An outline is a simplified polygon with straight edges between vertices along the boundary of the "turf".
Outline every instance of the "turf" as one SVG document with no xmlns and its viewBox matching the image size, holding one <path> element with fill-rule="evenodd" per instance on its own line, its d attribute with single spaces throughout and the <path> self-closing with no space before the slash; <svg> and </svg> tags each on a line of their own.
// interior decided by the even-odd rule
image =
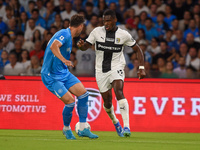
<svg viewBox="0 0 200 150">
<path fill-rule="evenodd" d="M 133 132 L 130 138 L 119 138 L 115 132 L 93 132 L 99 135 L 98 139 L 93 140 L 86 138 L 81 138 L 76 135 L 77 140 L 66 140 L 64 136 L 62 135 L 62 131 L 55 131 L 33 130 L 0 130 L 0 150 L 80 150 L 123 150 L 200 150 L 200 134 L 194 133 L 156 133 L 150 132 L 146 133 L 142 132 Z"/>
</svg>

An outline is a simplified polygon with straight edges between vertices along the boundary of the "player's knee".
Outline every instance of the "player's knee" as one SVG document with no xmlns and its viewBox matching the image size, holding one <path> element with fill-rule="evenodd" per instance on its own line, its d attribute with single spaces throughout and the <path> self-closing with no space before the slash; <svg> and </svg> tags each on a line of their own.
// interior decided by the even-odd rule
<svg viewBox="0 0 200 150">
<path fill-rule="evenodd" d="M 110 109 L 112 105 L 112 101 L 104 101 L 104 107 L 108 109 Z"/>
<path fill-rule="evenodd" d="M 66 104 L 70 104 L 75 102 L 75 99 L 73 98 L 61 98 L 62 101 Z"/>
</svg>

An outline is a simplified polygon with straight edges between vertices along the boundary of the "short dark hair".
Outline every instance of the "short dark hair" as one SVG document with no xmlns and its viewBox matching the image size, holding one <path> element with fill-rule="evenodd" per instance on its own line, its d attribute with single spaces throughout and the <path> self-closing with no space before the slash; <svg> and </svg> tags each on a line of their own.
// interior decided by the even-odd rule
<svg viewBox="0 0 200 150">
<path fill-rule="evenodd" d="M 77 27 L 83 23 L 84 23 L 85 19 L 84 21 L 84 16 L 80 14 L 76 14 L 71 17 L 70 26 L 73 27 Z"/>
<path fill-rule="evenodd" d="M 104 11 L 103 16 L 108 16 L 109 14 L 112 18 L 116 18 L 116 13 L 112 10 L 108 9 Z"/>
<path fill-rule="evenodd" d="M 86 2 L 86 7 L 94 7 L 94 6 L 92 2 Z"/>
<path fill-rule="evenodd" d="M 35 8 L 32 10 L 32 14 L 33 12 L 37 12 L 39 15 L 39 10 Z"/>
</svg>

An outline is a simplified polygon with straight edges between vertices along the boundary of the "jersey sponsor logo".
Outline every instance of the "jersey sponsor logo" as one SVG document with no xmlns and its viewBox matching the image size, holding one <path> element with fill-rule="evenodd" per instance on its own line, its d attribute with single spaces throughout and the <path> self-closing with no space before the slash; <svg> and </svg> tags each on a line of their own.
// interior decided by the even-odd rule
<svg viewBox="0 0 200 150">
<path fill-rule="evenodd" d="M 70 48 L 67 48 L 67 52 L 70 52 L 71 51 Z"/>
<path fill-rule="evenodd" d="M 96 42 L 96 49 L 98 50 L 107 51 L 108 50 L 114 52 L 121 52 L 122 48 L 122 45 L 118 45 L 113 43 L 100 42 Z"/>
<path fill-rule="evenodd" d="M 110 38 L 106 37 L 106 41 L 110 42 L 114 42 L 116 40 L 114 38 Z"/>
<path fill-rule="evenodd" d="M 89 93 L 88 102 L 88 113 L 87 122 L 91 122 L 98 118 L 99 114 L 100 114 L 102 106 L 101 94 L 100 94 L 99 90 L 98 90 L 94 88 L 86 88 Z M 75 98 L 76 102 L 75 108 L 77 116 L 78 115 L 77 108 L 77 104 L 78 100 L 76 96 Z"/>
<path fill-rule="evenodd" d="M 62 40 L 65 38 L 62 36 L 60 36 L 59 39 Z"/>
</svg>

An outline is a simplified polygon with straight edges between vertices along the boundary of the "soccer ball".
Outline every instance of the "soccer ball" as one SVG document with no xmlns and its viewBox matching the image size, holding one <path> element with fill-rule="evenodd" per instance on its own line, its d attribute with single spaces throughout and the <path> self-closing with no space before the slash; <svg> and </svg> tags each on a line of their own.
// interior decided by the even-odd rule
<svg viewBox="0 0 200 150">
<path fill-rule="evenodd" d="M 77 122 L 75 126 L 75 131 L 78 136 L 78 131 L 80 128 L 80 122 Z M 86 124 L 86 129 L 87 127 L 90 131 L 91 129 L 91 127 L 87 121 Z"/>
</svg>

